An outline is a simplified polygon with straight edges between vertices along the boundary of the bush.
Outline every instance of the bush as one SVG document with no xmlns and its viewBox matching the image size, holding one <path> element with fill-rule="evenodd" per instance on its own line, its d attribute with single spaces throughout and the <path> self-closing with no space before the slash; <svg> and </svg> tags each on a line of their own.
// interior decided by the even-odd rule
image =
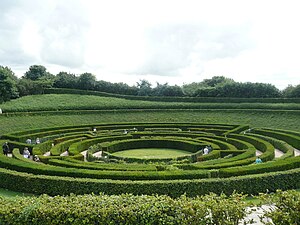
<svg viewBox="0 0 300 225">
<path fill-rule="evenodd" d="M 300 216 L 299 218 L 300 210 L 300 193 L 294 190 L 285 191 L 277 190 L 276 194 L 272 195 L 268 195 L 264 194 L 260 195 L 260 198 L 266 205 L 267 203 L 270 208 L 264 210 L 264 212 L 263 217 L 269 219 L 273 220 L 273 224 L 280 225 L 293 225 L 300 224 Z"/>
<path fill-rule="evenodd" d="M 128 194 L 118 196 L 114 195 L 110 196 L 101 194 L 100 195 L 62 196 L 51 197 L 46 195 L 28 198 L 22 197 L 15 198 L 14 200 L 0 197 L 0 223 L 9 225 L 22 224 L 31 224 L 58 225 L 70 224 L 74 225 L 91 224 L 135 224 L 148 225 L 155 224 L 194 225 L 203 224 L 207 225 L 228 224 L 236 224 L 247 216 L 245 199 L 245 195 L 234 194 L 230 196 L 221 195 L 219 196 L 212 194 L 203 197 L 191 198 L 184 196 L 174 199 L 167 196 L 136 196 Z"/>
</svg>

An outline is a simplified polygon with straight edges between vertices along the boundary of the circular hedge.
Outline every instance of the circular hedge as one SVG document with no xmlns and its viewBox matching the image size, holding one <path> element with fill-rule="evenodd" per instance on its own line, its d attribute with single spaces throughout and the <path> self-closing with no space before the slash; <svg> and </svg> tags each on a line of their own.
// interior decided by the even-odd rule
<svg viewBox="0 0 300 225">
<path fill-rule="evenodd" d="M 254 129 L 246 125 L 226 124 L 170 123 L 118 123 L 114 124 L 95 124 L 76 126 L 55 127 L 18 132 L 2 135 L 1 143 L 8 141 L 13 157 L 0 156 L 0 167 L 1 187 L 13 190 L 36 193 L 45 193 L 53 195 L 74 193 L 78 194 L 103 192 L 109 194 L 131 193 L 138 194 L 167 194 L 171 196 L 178 196 L 185 193 L 189 196 L 194 196 L 211 192 L 229 194 L 235 191 L 251 194 L 279 189 L 300 188 L 300 158 L 296 149 L 300 149 L 300 133 L 292 131 L 268 129 Z M 138 159 L 114 156 L 113 152 L 129 149 L 144 148 L 147 147 L 181 149 L 191 153 L 180 157 L 162 159 Z M 32 153 L 39 156 L 40 162 L 36 162 L 30 159 L 25 159 L 21 153 L 26 146 Z M 27 139 L 35 140 L 37 137 L 41 140 L 40 144 L 26 144 Z M 257 154 L 260 154 L 263 164 L 254 164 Z M 212 150 L 207 154 L 203 154 L 203 149 L 207 146 L 211 146 Z"/>
</svg>

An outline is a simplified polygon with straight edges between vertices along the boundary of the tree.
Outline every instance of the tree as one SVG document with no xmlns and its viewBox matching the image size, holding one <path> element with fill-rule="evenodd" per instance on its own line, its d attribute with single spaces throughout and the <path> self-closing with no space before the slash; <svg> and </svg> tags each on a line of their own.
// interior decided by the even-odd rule
<svg viewBox="0 0 300 225">
<path fill-rule="evenodd" d="M 142 79 L 144 80 L 140 80 L 140 82 L 137 82 L 138 91 L 138 95 L 141 96 L 150 96 L 152 93 L 151 83 L 149 81 Z"/>
<path fill-rule="evenodd" d="M 78 88 L 80 89 L 89 90 L 94 90 L 96 82 L 96 78 L 95 75 L 94 75 L 90 73 L 84 73 L 79 76 L 78 84 Z"/>
<path fill-rule="evenodd" d="M 300 96 L 300 84 L 296 86 L 294 86 L 290 85 L 282 91 L 283 96 L 287 98 L 299 98 Z"/>
<path fill-rule="evenodd" d="M 281 96 L 280 92 L 274 85 L 261 83 L 254 83 L 248 82 L 244 83 L 237 82 L 233 83 L 227 83 L 219 87 L 217 87 L 217 92 L 218 92 L 217 96 L 222 97 L 229 97 L 248 98 L 276 98 Z"/>
<path fill-rule="evenodd" d="M 20 96 L 32 95 L 37 94 L 43 94 L 45 89 L 47 88 L 51 88 L 53 83 L 52 80 L 42 79 L 34 81 L 29 79 L 28 79 L 23 78 L 18 81 L 17 86 Z"/>
<path fill-rule="evenodd" d="M 0 103 L 7 101 L 11 99 L 16 98 L 19 96 L 16 85 L 16 82 L 17 78 L 10 68 L 6 67 L 0 66 Z"/>
<path fill-rule="evenodd" d="M 65 72 L 59 72 L 56 76 L 54 80 L 53 86 L 57 88 L 76 88 L 78 85 L 79 78 L 74 74 L 69 73 Z"/>
<path fill-rule="evenodd" d="M 197 96 L 200 97 L 214 97 L 218 95 L 217 90 L 220 86 L 230 83 L 235 83 L 235 81 L 233 79 L 227 78 L 223 76 L 215 76 L 210 79 L 205 79 L 201 82 L 194 82 L 190 84 L 187 84 L 183 85 L 182 89 L 185 95 L 193 97 Z"/>
<path fill-rule="evenodd" d="M 37 80 L 42 77 L 48 76 L 49 74 L 46 70 L 46 68 L 44 66 L 40 65 L 33 65 L 31 66 L 30 66 L 28 71 L 24 74 L 24 78 L 27 79 L 33 80 Z"/>
<path fill-rule="evenodd" d="M 233 83 L 234 81 L 233 79 L 227 78 L 223 76 L 215 76 L 210 79 L 205 79 L 200 83 L 204 85 L 204 86 L 211 87 L 215 87 L 222 84 L 229 83 Z"/>
<path fill-rule="evenodd" d="M 152 91 L 152 95 L 157 96 L 183 96 L 184 94 L 181 87 L 177 86 L 178 85 L 172 86 L 168 85 L 168 83 L 162 84 L 157 83 L 157 85 Z"/>
</svg>

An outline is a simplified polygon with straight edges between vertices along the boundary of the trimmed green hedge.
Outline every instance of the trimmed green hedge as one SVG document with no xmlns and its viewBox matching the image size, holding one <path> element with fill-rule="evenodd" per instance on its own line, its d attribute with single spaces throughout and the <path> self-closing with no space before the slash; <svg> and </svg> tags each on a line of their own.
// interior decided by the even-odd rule
<svg viewBox="0 0 300 225">
<path fill-rule="evenodd" d="M 272 192 L 278 189 L 286 190 L 287 189 L 295 189 L 300 188 L 300 168 L 282 172 L 277 172 L 219 179 L 183 180 L 128 181 L 112 180 L 102 180 L 82 178 L 75 178 L 51 176 L 40 175 L 36 175 L 8 170 L 0 167 L 0 187 L 23 192 L 29 192 L 38 194 L 61 195 L 67 195 L 71 193 L 77 194 L 94 193 L 98 193 L 103 192 L 107 194 L 112 194 L 133 193 L 137 195 L 148 194 L 161 194 L 176 197 L 181 195 L 185 192 L 187 196 L 194 196 L 206 194 L 213 192 L 219 194 L 223 193 L 230 194 L 236 191 L 247 194 L 256 194 L 266 192 L 267 190 Z"/>
<path fill-rule="evenodd" d="M 265 129 L 253 129 L 253 132 L 259 134 L 272 137 L 277 139 L 282 140 L 286 142 L 292 146 L 297 149 L 300 149 L 300 136 L 297 136 L 293 134 L 286 133 L 275 131 L 273 131 Z"/>
<path fill-rule="evenodd" d="M 241 175 L 255 174 L 271 172 L 288 170 L 298 168 L 300 167 L 300 156 L 297 157 L 289 158 L 282 160 L 273 161 L 259 164 L 254 164 L 246 166 L 231 168 L 221 168 L 219 171 L 219 176 L 222 177 L 243 176 Z"/>
<path fill-rule="evenodd" d="M 220 103 L 243 103 L 247 102 L 252 103 L 300 103 L 300 98 L 227 98 L 205 97 L 170 97 L 148 96 L 140 96 L 124 95 L 108 93 L 104 92 L 84 90 L 75 89 L 57 88 L 50 88 L 45 90 L 44 94 L 73 94 L 88 95 L 92 95 L 106 97 L 111 97 L 122 98 L 132 100 L 156 101 L 167 102 L 185 102 Z"/>
<path fill-rule="evenodd" d="M 56 176 L 74 177 L 87 178 L 102 179 L 125 180 L 160 180 L 183 179 L 200 179 L 205 178 L 213 176 L 212 175 L 211 171 L 205 170 L 195 170 L 185 171 L 181 170 L 163 171 L 148 171 L 147 173 L 143 171 L 115 171 L 97 170 L 99 171 L 85 169 L 71 168 L 61 167 L 57 166 L 47 165 L 41 163 L 33 165 L 33 164 L 0 155 L 0 165 L 1 167 L 21 172 L 25 172 L 29 173 Z"/>
<path fill-rule="evenodd" d="M 250 143 L 258 150 L 264 153 L 260 156 L 263 161 L 269 161 L 274 159 L 275 155 L 275 149 L 273 145 L 268 142 L 256 137 L 243 135 L 231 134 L 227 137 L 238 139 L 249 142 Z M 255 160 L 255 158 L 253 158 L 253 163 Z"/>
<path fill-rule="evenodd" d="M 276 159 L 276 158 L 273 160 L 279 160 L 291 157 L 295 156 L 294 155 L 294 148 L 290 145 L 283 141 L 270 137 L 257 134 L 251 133 L 246 134 L 248 135 L 258 137 L 269 142 L 270 143 L 277 149 L 283 152 L 285 154 L 281 156 L 282 157 Z"/>
<path fill-rule="evenodd" d="M 105 144 L 101 145 L 103 150 L 112 153 L 119 151 L 131 149 L 142 148 L 167 148 L 184 150 L 193 153 L 197 152 L 200 149 L 204 146 L 197 142 L 189 140 L 177 139 L 156 138 L 152 138 L 150 139 L 135 139 L 125 140 L 115 141 Z"/>
<path fill-rule="evenodd" d="M 48 160 L 48 164 L 57 166 L 73 168 L 87 169 L 98 170 L 105 170 L 126 171 L 155 171 L 157 170 L 155 165 L 151 164 L 133 164 L 135 163 L 128 164 L 124 163 L 124 164 L 117 163 L 93 162 L 84 162 L 73 159 L 71 159 L 68 157 L 63 157 L 65 158 L 57 159 L 50 159 Z"/>
<path fill-rule="evenodd" d="M 69 154 L 71 155 L 75 155 L 83 151 L 88 149 L 89 147 L 98 143 L 107 142 L 118 140 L 130 139 L 133 137 L 130 135 L 125 135 L 121 136 L 103 137 L 93 138 L 95 139 L 82 140 L 84 141 L 74 143 L 69 146 Z"/>
<path fill-rule="evenodd" d="M 57 144 L 51 148 L 50 152 L 52 156 L 59 156 L 62 152 L 67 151 L 70 146 L 74 143 L 77 143 L 85 140 L 87 138 L 83 137 L 76 137 L 78 138 L 68 140 L 63 142 L 61 142 Z M 75 155 L 74 152 L 73 155 Z"/>
</svg>

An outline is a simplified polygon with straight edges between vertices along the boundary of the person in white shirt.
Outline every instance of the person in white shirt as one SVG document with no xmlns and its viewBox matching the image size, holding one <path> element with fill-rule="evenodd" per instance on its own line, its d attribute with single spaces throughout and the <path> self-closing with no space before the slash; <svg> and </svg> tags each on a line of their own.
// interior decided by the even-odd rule
<svg viewBox="0 0 300 225">
<path fill-rule="evenodd" d="M 23 157 L 26 158 L 30 158 L 30 153 L 27 147 L 25 147 L 23 153 Z"/>
<path fill-rule="evenodd" d="M 209 150 L 207 146 L 206 146 L 203 151 L 204 156 L 205 155 L 209 153 Z"/>
</svg>

